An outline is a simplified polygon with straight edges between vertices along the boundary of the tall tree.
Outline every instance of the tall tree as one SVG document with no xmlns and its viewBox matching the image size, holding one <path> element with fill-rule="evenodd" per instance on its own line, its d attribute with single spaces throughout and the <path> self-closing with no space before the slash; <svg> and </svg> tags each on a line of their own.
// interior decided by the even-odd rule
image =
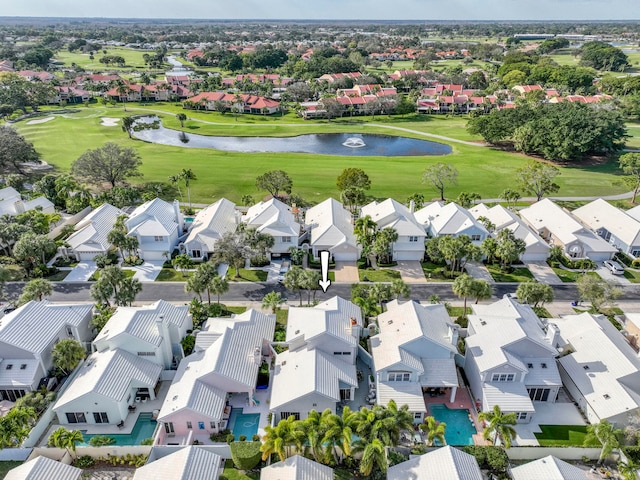
<svg viewBox="0 0 640 480">
<path fill-rule="evenodd" d="M 109 183 L 113 189 L 117 184 L 123 182 L 128 178 L 142 176 L 138 169 L 142 164 L 140 157 L 134 149 L 121 147 L 117 144 L 112 142 L 107 142 L 102 147 L 92 150 L 88 150 L 72 163 L 71 168 L 72 174 L 85 179 L 89 182 L 99 186 L 105 183 Z"/>
<path fill-rule="evenodd" d="M 40 278 L 31 280 L 26 284 L 24 285 L 22 293 L 19 298 L 18 302 L 20 306 L 33 300 L 42 301 L 44 296 L 50 296 L 53 292 L 53 284 L 45 279 Z"/>
<path fill-rule="evenodd" d="M 12 173 L 25 174 L 22 163 L 38 162 L 39 156 L 32 143 L 29 142 L 13 128 L 6 126 L 0 126 L 0 170 L 5 174 Z"/>
<path fill-rule="evenodd" d="M 480 300 L 486 300 L 490 299 L 493 294 L 493 289 L 490 283 L 485 280 L 478 279 L 474 279 L 472 283 L 472 289 L 471 287 L 472 294 L 470 295 L 476 299 L 475 303 L 477 304 Z"/>
<path fill-rule="evenodd" d="M 187 115 L 183 113 L 179 113 L 176 115 L 176 119 L 180 122 L 182 128 L 184 128 L 184 123 L 187 119 Z"/>
<path fill-rule="evenodd" d="M 363 217 L 361 217 L 356 220 L 354 226 L 354 232 L 357 242 L 362 248 L 362 257 L 366 258 L 367 266 L 369 263 L 368 257 L 372 253 L 373 243 L 375 239 L 375 234 L 377 230 L 377 224 L 368 214 Z"/>
<path fill-rule="evenodd" d="M 59 427 L 48 437 L 48 445 L 58 448 L 64 448 L 70 455 L 75 454 L 77 445 L 83 442 L 84 438 L 82 432 L 79 430 L 68 430 L 64 427 Z"/>
<path fill-rule="evenodd" d="M 547 302 L 553 302 L 554 296 L 553 288 L 549 285 L 533 281 L 521 282 L 516 291 L 516 295 L 519 301 L 523 303 L 531 304 L 534 308 L 543 305 Z"/>
<path fill-rule="evenodd" d="M 186 254 L 179 254 L 174 257 L 171 262 L 174 268 L 181 271 L 183 277 L 187 277 L 187 271 L 193 267 L 194 263 L 192 259 Z"/>
<path fill-rule="evenodd" d="M 633 190 L 633 194 L 631 202 L 635 203 L 638 192 L 640 189 L 640 153 L 627 153 L 620 156 L 619 161 L 619 167 L 627 177 L 625 178 L 626 182 Z"/>
<path fill-rule="evenodd" d="M 127 133 L 130 139 L 132 138 L 133 127 L 135 123 L 135 119 L 130 116 L 126 116 L 122 118 L 122 130 Z"/>
<path fill-rule="evenodd" d="M 501 267 L 506 270 L 511 267 L 511 264 L 519 260 L 521 255 L 526 251 L 526 244 L 524 240 L 515 237 L 514 233 L 510 229 L 504 228 L 497 233 L 497 245 L 495 253 L 495 256 L 501 260 Z"/>
<path fill-rule="evenodd" d="M 52 355 L 53 364 L 62 370 L 67 374 L 71 373 L 76 367 L 86 356 L 86 350 L 78 340 L 71 338 L 67 338 L 59 341 L 53 348 Z"/>
<path fill-rule="evenodd" d="M 271 313 L 274 314 L 279 310 L 281 305 L 287 301 L 281 297 L 280 292 L 270 291 L 263 297 L 262 304 L 262 308 L 271 310 Z"/>
<path fill-rule="evenodd" d="M 280 199 L 280 191 L 290 195 L 292 188 L 292 180 L 287 173 L 281 170 L 271 170 L 256 178 L 256 187 L 260 190 L 265 190 L 275 198 Z"/>
<path fill-rule="evenodd" d="M 437 190 L 439 192 L 441 201 L 445 201 L 444 194 L 445 188 L 449 185 L 457 185 L 458 170 L 452 164 L 437 163 L 426 168 L 423 174 L 422 181 L 424 183 L 431 183 Z"/>
<path fill-rule="evenodd" d="M 356 413 L 351 411 L 349 407 L 345 406 L 340 415 L 336 414 L 330 415 L 326 420 L 326 430 L 321 443 L 328 445 L 325 451 L 325 463 L 329 464 L 331 459 L 326 457 L 332 456 L 335 464 L 340 464 L 338 453 L 339 450 L 342 456 L 347 456 L 351 455 L 351 447 L 353 436 L 353 427 L 356 416 Z"/>
<path fill-rule="evenodd" d="M 576 284 L 580 298 L 590 302 L 593 309 L 598 312 L 605 308 L 611 308 L 615 306 L 615 300 L 621 296 L 622 290 L 617 286 L 599 277 L 587 275 L 581 275 L 577 280 Z"/>
<path fill-rule="evenodd" d="M 424 423 L 419 426 L 420 430 L 427 433 L 427 445 L 433 446 L 436 440 L 441 445 L 446 445 L 445 437 L 446 427 L 446 423 L 442 422 L 438 422 L 433 416 L 428 416 L 424 418 Z"/>
<path fill-rule="evenodd" d="M 515 207 L 517 202 L 521 196 L 519 192 L 515 190 L 511 189 L 506 189 L 500 194 L 500 198 L 507 203 L 507 207 L 511 207 L 511 206 Z"/>
<path fill-rule="evenodd" d="M 250 259 L 254 252 L 249 244 L 243 231 L 238 230 L 235 232 L 227 232 L 223 234 L 221 238 L 216 244 L 214 256 L 215 261 L 219 263 L 225 263 L 235 269 L 235 278 L 240 277 L 240 270 L 245 264 L 246 260 Z"/>
<path fill-rule="evenodd" d="M 595 441 L 599 442 L 602 446 L 599 458 L 600 463 L 615 449 L 619 447 L 619 439 L 622 435 L 622 430 L 618 429 L 607 420 L 602 418 L 599 423 L 588 425 L 587 428 L 587 435 L 585 436 L 584 445 L 589 447 Z"/>
<path fill-rule="evenodd" d="M 408 285 L 401 279 L 393 279 L 391 285 L 391 293 L 397 301 L 400 297 L 409 298 L 410 292 Z"/>
<path fill-rule="evenodd" d="M 195 173 L 190 169 L 183 169 L 180 174 L 180 178 L 184 181 L 186 189 L 187 189 L 189 204 L 189 208 L 192 209 L 192 206 L 190 192 L 190 185 L 191 181 L 197 180 Z"/>
<path fill-rule="evenodd" d="M 119 289 L 114 299 L 116 305 L 123 306 L 131 306 L 134 301 L 137 294 L 142 291 L 142 284 L 139 280 L 132 277 L 127 277 L 122 280 L 120 284 Z"/>
<path fill-rule="evenodd" d="M 215 276 L 208 282 L 208 287 L 211 291 L 213 293 L 217 295 L 217 303 L 220 304 L 220 296 L 225 293 L 229 290 L 229 284 L 225 277 Z"/>
<path fill-rule="evenodd" d="M 267 425 L 265 428 L 265 434 L 263 438 L 263 443 L 260 449 L 263 453 L 262 459 L 266 460 L 273 454 L 277 455 L 280 461 L 284 461 L 289 455 L 290 451 L 290 447 L 296 443 L 296 435 L 304 433 L 300 431 L 296 432 L 296 421 L 294 416 L 289 417 L 281 420 L 274 426 Z"/>
<path fill-rule="evenodd" d="M 299 294 L 299 303 L 302 307 L 302 291 L 306 288 L 307 280 L 304 271 L 301 267 L 294 265 L 285 273 L 283 283 L 286 288 L 290 290 Z"/>
<path fill-rule="evenodd" d="M 362 169 L 356 168 L 345 168 L 338 177 L 336 184 L 339 190 L 343 191 L 354 188 L 364 190 L 369 190 L 371 186 L 371 182 L 367 174 Z"/>
<path fill-rule="evenodd" d="M 554 166 L 534 160 L 530 160 L 527 164 L 516 171 L 517 181 L 524 192 L 534 194 L 539 202 L 546 194 L 555 193 L 561 188 L 553 181 L 560 173 L 559 169 Z"/>
<path fill-rule="evenodd" d="M 516 438 L 516 432 L 513 426 L 517 424 L 516 413 L 503 413 L 501 409 L 498 405 L 494 405 L 493 410 L 479 413 L 478 420 L 487 423 L 483 432 L 483 437 L 487 440 L 491 440 L 494 445 L 499 437 L 505 448 L 510 448 L 512 440 Z"/>
<path fill-rule="evenodd" d="M 452 289 L 453 293 L 464 300 L 463 316 L 467 316 L 467 298 L 474 294 L 474 279 L 469 275 L 465 273 L 457 277 L 454 281 L 452 285 Z"/>
</svg>

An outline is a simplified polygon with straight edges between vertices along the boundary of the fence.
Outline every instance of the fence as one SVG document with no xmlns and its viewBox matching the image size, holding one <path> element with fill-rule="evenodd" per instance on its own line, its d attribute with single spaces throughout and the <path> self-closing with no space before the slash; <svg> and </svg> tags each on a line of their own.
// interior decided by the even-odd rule
<svg viewBox="0 0 640 480">
<path fill-rule="evenodd" d="M 0 450 L 0 461 L 24 461 L 30 456 L 32 449 L 30 448 L 5 448 Z"/>
<path fill-rule="evenodd" d="M 594 460 L 598 459 L 601 452 L 601 448 L 566 447 L 519 447 L 515 446 L 506 450 L 508 457 L 512 460 L 534 460 L 552 455 L 563 460 L 580 460 L 584 457 Z"/>
<path fill-rule="evenodd" d="M 148 464 L 159 459 L 176 452 L 187 447 L 183 446 L 154 446 L 149 456 Z M 201 445 L 193 448 L 199 448 L 217 454 L 225 459 L 231 459 L 231 454 L 229 444 L 220 444 L 218 445 Z"/>
<path fill-rule="evenodd" d="M 86 216 L 93 210 L 91 206 L 86 207 L 86 208 L 70 217 L 65 218 L 63 222 L 58 225 L 47 234 L 48 238 L 53 239 L 57 238 L 62 232 L 63 228 L 67 225 L 74 225 Z"/>
<path fill-rule="evenodd" d="M 111 456 L 142 455 L 149 456 L 152 446 L 104 446 L 100 447 L 84 446 L 77 446 L 75 456 L 80 456 L 87 455 L 95 459 Z M 45 456 L 52 459 L 59 460 L 64 459 L 67 454 L 65 449 L 45 447 L 37 447 L 32 450 L 29 460 L 41 456 Z"/>
</svg>

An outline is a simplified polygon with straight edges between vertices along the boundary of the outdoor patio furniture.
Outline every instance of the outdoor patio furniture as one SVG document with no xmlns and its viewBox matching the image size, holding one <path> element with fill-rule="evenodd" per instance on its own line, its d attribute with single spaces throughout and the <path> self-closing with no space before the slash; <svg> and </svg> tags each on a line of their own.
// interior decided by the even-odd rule
<svg viewBox="0 0 640 480">
<path fill-rule="evenodd" d="M 128 409 L 130 412 L 134 412 L 136 409 L 137 408 L 136 405 L 129 405 Z"/>
<path fill-rule="evenodd" d="M 117 424 L 117 426 L 120 430 L 121 429 L 124 427 L 124 420 L 121 421 L 121 422 Z"/>
</svg>

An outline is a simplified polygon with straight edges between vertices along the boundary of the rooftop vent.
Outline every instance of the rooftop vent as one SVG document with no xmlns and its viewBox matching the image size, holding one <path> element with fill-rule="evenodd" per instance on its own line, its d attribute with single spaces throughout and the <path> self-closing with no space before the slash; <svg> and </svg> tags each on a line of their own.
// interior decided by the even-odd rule
<svg viewBox="0 0 640 480">
<path fill-rule="evenodd" d="M 602 396 L 606 399 L 610 399 L 611 398 L 609 394 L 605 394 Z"/>
<path fill-rule="evenodd" d="M 13 364 L 10 364 L 6 365 L 6 370 L 11 370 L 13 366 Z"/>
<path fill-rule="evenodd" d="M 21 364 L 20 368 L 21 370 L 25 370 L 27 368 L 27 364 Z"/>
<path fill-rule="evenodd" d="M 296 335 L 300 333 L 300 330 L 296 330 L 295 333 Z"/>
<path fill-rule="evenodd" d="M 535 368 L 534 367 L 533 363 L 528 363 L 527 366 L 529 369 Z"/>
<path fill-rule="evenodd" d="M 589 370 L 590 366 L 589 368 L 589 365 L 584 365 L 583 368 L 585 370 Z"/>
<path fill-rule="evenodd" d="M 389 325 L 393 324 L 393 320 L 389 320 L 388 322 L 388 326 Z"/>
<path fill-rule="evenodd" d="M 286 360 L 282 362 L 281 365 L 284 366 L 286 365 Z"/>
<path fill-rule="evenodd" d="M 545 363 L 541 363 L 541 368 L 545 369 L 547 368 L 547 364 Z"/>
<path fill-rule="evenodd" d="M 176 401 L 178 399 L 178 395 L 174 395 L 172 399 L 174 401 Z"/>
</svg>

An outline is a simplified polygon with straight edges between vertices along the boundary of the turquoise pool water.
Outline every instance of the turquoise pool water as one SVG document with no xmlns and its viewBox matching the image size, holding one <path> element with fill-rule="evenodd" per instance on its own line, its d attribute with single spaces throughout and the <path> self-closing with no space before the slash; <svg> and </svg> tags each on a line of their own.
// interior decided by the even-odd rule
<svg viewBox="0 0 640 480">
<path fill-rule="evenodd" d="M 247 440 L 251 440 L 253 435 L 257 434 L 260 418 L 260 414 L 244 414 L 242 408 L 233 408 L 230 415 L 229 422 L 230 428 L 237 441 L 241 435 L 245 435 Z"/>
<path fill-rule="evenodd" d="M 151 418 L 153 417 L 152 413 L 143 412 L 139 414 L 135 424 L 130 434 L 115 434 L 105 435 L 115 439 L 115 445 L 122 446 L 140 445 L 141 442 L 145 439 L 153 436 L 157 423 L 157 422 Z M 98 435 L 87 434 L 83 430 L 84 443 L 78 444 L 81 446 L 87 446 L 90 439 L 95 436 L 100 436 Z"/>
<path fill-rule="evenodd" d="M 436 404 L 434 405 L 429 405 L 429 414 L 434 417 L 437 421 L 446 423 L 445 440 L 448 445 L 474 445 L 472 435 L 478 433 L 473 423 L 469 418 L 470 412 L 466 409 L 449 409 L 445 404 Z"/>
</svg>

